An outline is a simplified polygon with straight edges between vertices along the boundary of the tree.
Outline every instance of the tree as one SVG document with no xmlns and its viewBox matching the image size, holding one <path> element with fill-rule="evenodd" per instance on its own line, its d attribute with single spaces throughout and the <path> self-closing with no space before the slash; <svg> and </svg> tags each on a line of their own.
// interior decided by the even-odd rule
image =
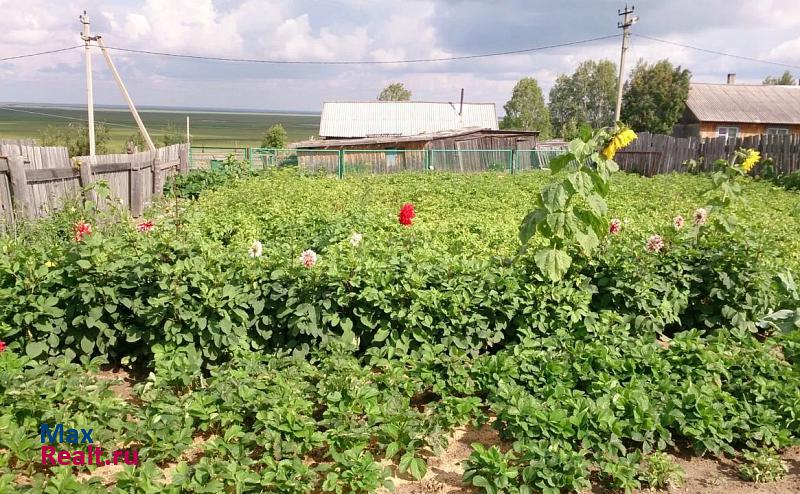
<svg viewBox="0 0 800 494">
<path fill-rule="evenodd" d="M 523 78 L 513 88 L 511 99 L 503 106 L 506 114 L 499 126 L 504 129 L 529 130 L 538 130 L 543 138 L 551 134 L 550 115 L 545 104 L 541 89 L 535 78 Z"/>
<path fill-rule="evenodd" d="M 285 149 L 288 143 L 288 136 L 284 128 L 281 124 L 275 124 L 267 130 L 263 138 L 261 145 L 262 148 L 270 148 Z"/>
<path fill-rule="evenodd" d="M 796 85 L 797 81 L 787 69 L 781 76 L 768 76 L 764 79 L 762 84 L 767 85 Z"/>
<path fill-rule="evenodd" d="M 406 89 L 402 83 L 391 83 L 382 90 L 378 97 L 378 101 L 409 101 L 411 98 L 411 91 Z"/>
<path fill-rule="evenodd" d="M 689 70 L 674 66 L 667 60 L 662 60 L 652 65 L 648 64 L 640 59 L 632 71 L 630 79 L 625 85 L 622 110 L 622 120 L 635 130 L 655 133 L 670 134 L 672 130 L 684 111 L 689 89 L 691 74 Z"/>
<path fill-rule="evenodd" d="M 178 129 L 176 125 L 172 122 L 168 122 L 166 126 L 162 130 L 163 133 L 160 140 L 163 146 L 168 146 L 176 144 L 185 143 L 186 141 L 186 135 Z"/>
<path fill-rule="evenodd" d="M 40 140 L 43 146 L 62 146 L 67 147 L 70 156 L 86 156 L 90 154 L 89 143 L 89 129 L 87 123 L 70 123 L 63 127 L 56 127 L 48 126 L 46 130 L 41 133 Z M 95 126 L 95 153 L 102 154 L 108 152 L 108 144 L 111 138 L 110 133 L 107 126 L 102 123 L 97 123 Z"/>
<path fill-rule="evenodd" d="M 549 105 L 551 122 L 555 132 L 566 139 L 575 137 L 580 126 L 587 124 L 595 128 L 609 125 L 613 123 L 617 86 L 617 68 L 613 62 L 606 60 L 597 61 L 589 60 L 581 63 L 572 75 L 563 74 L 559 76 L 549 94 Z"/>
</svg>

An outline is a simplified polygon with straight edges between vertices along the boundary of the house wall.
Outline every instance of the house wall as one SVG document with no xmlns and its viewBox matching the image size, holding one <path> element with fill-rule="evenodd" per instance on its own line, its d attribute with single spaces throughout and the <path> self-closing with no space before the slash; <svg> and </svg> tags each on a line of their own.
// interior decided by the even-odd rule
<svg viewBox="0 0 800 494">
<path fill-rule="evenodd" d="M 718 127 L 722 126 L 729 127 L 738 127 L 739 130 L 738 137 L 747 137 L 757 135 L 766 134 L 768 128 L 774 127 L 783 128 L 788 128 L 790 134 L 800 134 L 800 125 L 779 125 L 773 124 L 751 123 L 719 122 L 701 122 L 699 125 L 699 137 L 718 137 Z"/>
</svg>

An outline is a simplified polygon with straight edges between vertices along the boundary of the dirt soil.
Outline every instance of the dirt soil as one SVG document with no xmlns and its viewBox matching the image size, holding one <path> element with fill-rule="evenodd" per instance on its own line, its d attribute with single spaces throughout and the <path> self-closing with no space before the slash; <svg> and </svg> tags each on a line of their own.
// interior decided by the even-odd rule
<svg viewBox="0 0 800 494">
<path fill-rule="evenodd" d="M 800 494 L 800 445 L 784 450 L 783 457 L 789 470 L 788 475 L 778 482 L 767 484 L 756 484 L 741 480 L 738 475 L 738 463 L 735 459 L 699 457 L 681 453 L 672 456 L 686 473 L 684 485 L 669 490 L 673 493 L 693 494 Z M 378 490 L 379 494 L 469 494 L 478 492 L 462 483 L 463 463 L 471 453 L 471 444 L 476 442 L 487 445 L 500 445 L 505 451 L 510 445 L 503 442 L 489 423 L 480 428 L 466 427 L 456 428 L 449 440 L 447 448 L 440 456 L 429 458 L 427 475 L 418 482 L 406 475 L 397 474 L 391 479 L 395 487 L 393 491 L 386 489 Z M 111 387 L 117 395 L 129 402 L 137 401 L 131 389 L 136 378 L 118 370 L 107 370 L 101 373 L 102 378 L 123 380 Z M 105 485 L 111 485 L 122 466 L 109 465 L 96 469 L 92 475 L 101 477 Z M 207 438 L 196 438 L 193 445 L 185 453 L 182 458 L 191 462 L 196 460 Z M 177 462 L 166 465 L 163 469 L 167 482 L 171 479 Z M 600 494 L 611 492 L 597 486 L 590 492 Z M 635 494 L 642 494 L 652 492 L 644 489 Z"/>
<path fill-rule="evenodd" d="M 789 469 L 789 474 L 779 482 L 767 484 L 756 484 L 741 480 L 738 475 L 738 464 L 737 460 L 696 457 L 689 455 L 672 456 L 686 473 L 685 485 L 669 490 L 673 493 L 691 494 L 800 494 L 800 447 L 793 447 L 784 452 L 783 458 Z M 396 476 L 392 480 L 395 486 L 395 490 L 381 489 L 380 494 L 457 494 L 470 494 L 478 492 L 462 483 L 463 463 L 471 453 L 470 443 L 476 442 L 487 444 L 501 444 L 500 438 L 491 426 L 487 425 L 480 429 L 458 428 L 451 438 L 447 448 L 441 456 L 430 459 L 427 475 L 419 482 L 407 477 Z M 598 487 L 590 492 L 604 494 L 612 492 Z M 636 494 L 651 493 L 646 488 Z"/>
</svg>

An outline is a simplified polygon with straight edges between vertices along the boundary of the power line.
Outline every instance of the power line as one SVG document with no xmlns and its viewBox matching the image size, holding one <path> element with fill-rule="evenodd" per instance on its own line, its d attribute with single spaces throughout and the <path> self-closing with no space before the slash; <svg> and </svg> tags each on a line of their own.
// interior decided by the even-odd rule
<svg viewBox="0 0 800 494">
<path fill-rule="evenodd" d="M 373 65 L 392 64 L 436 62 L 462 60 L 493 57 L 527 53 L 544 50 L 581 44 L 604 40 L 619 37 L 618 33 L 605 36 L 569 42 L 516 50 L 470 55 L 434 58 L 397 60 L 389 61 L 356 60 L 344 61 L 277 60 L 269 59 L 256 59 L 221 57 L 181 54 L 107 46 L 106 49 L 126 52 L 180 58 L 214 61 L 275 64 L 335 65 Z"/>
<path fill-rule="evenodd" d="M 63 52 L 71 50 L 78 48 L 83 47 L 83 45 L 78 45 L 74 46 L 34 53 L 12 56 L 0 58 L 0 62 L 31 57 Z"/>
<path fill-rule="evenodd" d="M 80 118 L 41 112 L 37 112 L 4 106 L 0 106 L 0 110 L 5 110 L 18 112 L 58 118 L 73 120 L 84 122 L 88 122 L 88 120 Z M 128 128 L 133 128 L 133 126 L 123 124 L 108 122 L 102 122 L 106 125 L 123 127 Z"/>
<path fill-rule="evenodd" d="M 653 37 L 636 33 L 632 33 L 631 35 L 658 42 L 672 45 L 712 54 L 730 57 L 748 61 L 791 68 L 800 69 L 800 66 L 779 62 L 761 59 L 757 58 L 734 54 L 713 50 L 698 47 Z"/>
</svg>

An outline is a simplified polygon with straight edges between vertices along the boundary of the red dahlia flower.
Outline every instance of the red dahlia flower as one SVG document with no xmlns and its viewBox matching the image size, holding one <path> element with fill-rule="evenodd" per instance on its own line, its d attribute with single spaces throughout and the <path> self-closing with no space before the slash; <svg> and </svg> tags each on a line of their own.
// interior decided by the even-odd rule
<svg viewBox="0 0 800 494">
<path fill-rule="evenodd" d="M 154 227 L 154 222 L 151 220 L 149 220 L 144 222 L 140 223 L 136 226 L 137 231 L 143 233 L 150 232 Z"/>
<path fill-rule="evenodd" d="M 415 217 L 414 205 L 410 203 L 405 203 L 400 210 L 398 219 L 399 223 L 405 226 L 410 226 L 412 223 L 412 221 Z"/>
<path fill-rule="evenodd" d="M 7 345 L 6 344 L 4 341 L 0 340 L 0 352 L 1 354 L 4 350 L 5 351 Z"/>
<path fill-rule="evenodd" d="M 92 229 L 91 224 L 81 220 L 73 225 L 74 239 L 75 242 L 81 242 L 85 236 L 92 234 Z"/>
</svg>

